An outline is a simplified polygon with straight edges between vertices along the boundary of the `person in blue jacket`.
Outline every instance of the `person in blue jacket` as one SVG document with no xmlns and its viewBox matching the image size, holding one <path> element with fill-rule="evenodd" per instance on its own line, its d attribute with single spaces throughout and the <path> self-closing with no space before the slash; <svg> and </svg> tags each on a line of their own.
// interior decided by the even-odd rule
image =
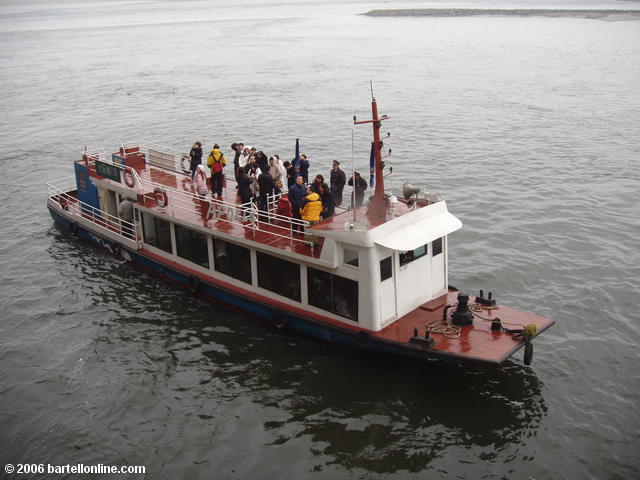
<svg viewBox="0 0 640 480">
<path fill-rule="evenodd" d="M 291 204 L 293 218 L 300 220 L 301 218 L 300 210 L 303 206 L 306 194 L 306 187 L 302 176 L 297 176 L 296 179 L 295 184 L 293 184 L 289 190 L 288 195 L 289 200 Z M 293 230 L 297 230 L 302 231 L 300 226 L 293 224 Z"/>
</svg>

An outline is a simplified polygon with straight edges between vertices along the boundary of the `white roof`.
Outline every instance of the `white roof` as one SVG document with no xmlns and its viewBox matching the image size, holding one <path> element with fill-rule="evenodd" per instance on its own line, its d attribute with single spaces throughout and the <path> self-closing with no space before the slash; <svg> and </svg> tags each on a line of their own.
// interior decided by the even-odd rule
<svg viewBox="0 0 640 480">
<path fill-rule="evenodd" d="M 398 251 L 408 251 L 413 250 L 432 241 L 456 231 L 462 227 L 462 223 L 457 217 L 446 211 L 425 219 L 420 220 L 395 231 L 375 240 L 376 244 Z"/>
</svg>

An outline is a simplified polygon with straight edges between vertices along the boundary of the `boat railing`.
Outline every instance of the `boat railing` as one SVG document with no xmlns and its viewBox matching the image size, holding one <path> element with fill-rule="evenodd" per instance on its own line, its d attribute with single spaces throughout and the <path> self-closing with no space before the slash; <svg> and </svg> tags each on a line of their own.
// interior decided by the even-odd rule
<svg viewBox="0 0 640 480">
<path fill-rule="evenodd" d="M 85 147 L 83 152 L 83 157 L 86 157 L 87 166 L 95 166 L 95 162 L 98 161 L 107 162 L 111 162 L 111 158 L 107 156 L 106 152 L 103 148 L 97 147 Z"/>
<path fill-rule="evenodd" d="M 268 196 L 267 203 L 267 210 L 262 211 L 255 202 L 251 201 L 243 204 L 234 203 L 219 199 L 202 196 L 195 193 L 169 187 L 143 180 L 142 184 L 148 184 L 147 190 L 155 190 L 155 187 L 160 187 L 170 194 L 171 202 L 165 209 L 176 208 L 188 212 L 195 212 L 202 218 L 232 225 L 236 225 L 256 231 L 267 233 L 273 236 L 312 246 L 312 242 L 296 235 L 308 228 L 310 222 L 276 213 L 279 195 Z M 144 195 L 144 203 L 155 202 L 155 194 L 148 191 Z"/>
<path fill-rule="evenodd" d="M 49 199 L 58 204 L 60 208 L 73 215 L 88 220 L 98 228 L 134 242 L 138 242 L 138 233 L 135 224 L 125 221 L 98 208 L 88 204 L 80 200 L 71 193 L 76 190 L 75 178 L 71 176 L 49 182 L 47 182 L 47 189 Z"/>
<path fill-rule="evenodd" d="M 158 167 L 166 169 L 183 174 L 186 169 L 183 163 L 190 158 L 188 153 L 179 151 L 173 148 L 152 143 L 140 140 L 128 140 L 121 143 L 120 148 L 120 154 L 124 156 L 135 155 L 139 152 L 145 155 L 145 161 L 150 164 Z"/>
<path fill-rule="evenodd" d="M 313 248 L 313 242 L 296 234 L 309 227 L 309 222 L 277 213 L 278 202 L 281 196 L 280 194 L 267 197 L 267 211 L 260 211 L 253 202 L 242 204 L 201 196 L 195 192 L 168 186 L 146 179 L 138 175 L 134 168 L 130 168 L 134 178 L 134 187 L 137 193 L 143 195 L 144 201 L 147 205 L 156 201 L 155 195 L 158 188 L 164 190 L 170 199 L 169 205 L 161 208 L 168 209 L 178 209 L 187 213 L 196 213 L 202 219 L 219 221 L 225 223 L 237 225 L 257 231 L 263 232 L 276 237 L 289 239 L 293 242 L 309 245 Z M 122 170 L 127 167 L 110 159 L 106 162 Z M 186 176 L 182 182 L 193 184 L 190 177 Z"/>
</svg>

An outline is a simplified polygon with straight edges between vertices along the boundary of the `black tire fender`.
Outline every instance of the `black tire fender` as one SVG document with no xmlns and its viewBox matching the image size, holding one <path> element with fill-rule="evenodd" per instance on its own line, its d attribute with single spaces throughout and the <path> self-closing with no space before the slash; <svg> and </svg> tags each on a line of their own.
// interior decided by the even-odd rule
<svg viewBox="0 0 640 480">
<path fill-rule="evenodd" d="M 525 345 L 524 354 L 524 364 L 528 366 L 531 365 L 533 357 L 533 345 L 529 342 L 528 341 Z"/>
<path fill-rule="evenodd" d="M 371 341 L 372 338 L 370 333 L 366 331 L 362 330 L 363 331 L 359 331 L 357 335 L 358 339 L 358 343 L 360 347 L 364 347 L 368 345 Z"/>
<path fill-rule="evenodd" d="M 272 312 L 271 318 L 276 328 L 283 328 L 288 322 L 288 314 L 280 309 L 274 308 Z"/>
<path fill-rule="evenodd" d="M 200 280 L 197 276 L 193 275 L 192 274 L 189 278 L 189 290 L 193 293 L 197 293 L 200 288 L 201 284 Z"/>
<path fill-rule="evenodd" d="M 72 235 L 77 236 L 79 228 L 78 223 L 74 222 L 71 225 L 71 229 Z"/>
</svg>

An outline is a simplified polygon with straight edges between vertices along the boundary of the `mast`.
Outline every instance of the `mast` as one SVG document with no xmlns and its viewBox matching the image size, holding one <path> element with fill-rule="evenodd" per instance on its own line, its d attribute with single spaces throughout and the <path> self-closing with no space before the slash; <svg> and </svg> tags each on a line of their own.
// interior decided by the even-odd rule
<svg viewBox="0 0 640 480">
<path fill-rule="evenodd" d="M 386 207 L 384 195 L 384 181 L 382 165 L 382 157 L 381 153 L 382 147 L 382 143 L 380 139 L 380 130 L 381 122 L 389 118 L 387 115 L 378 116 L 377 104 L 373 92 L 373 88 L 371 87 L 372 100 L 371 102 L 372 120 L 357 121 L 354 115 L 354 124 L 359 124 L 372 123 L 373 129 L 374 156 L 375 162 L 375 186 L 373 198 L 368 207 L 367 215 L 377 217 L 384 217 L 386 214 Z M 355 187 L 355 178 L 354 180 L 354 189 Z"/>
</svg>

